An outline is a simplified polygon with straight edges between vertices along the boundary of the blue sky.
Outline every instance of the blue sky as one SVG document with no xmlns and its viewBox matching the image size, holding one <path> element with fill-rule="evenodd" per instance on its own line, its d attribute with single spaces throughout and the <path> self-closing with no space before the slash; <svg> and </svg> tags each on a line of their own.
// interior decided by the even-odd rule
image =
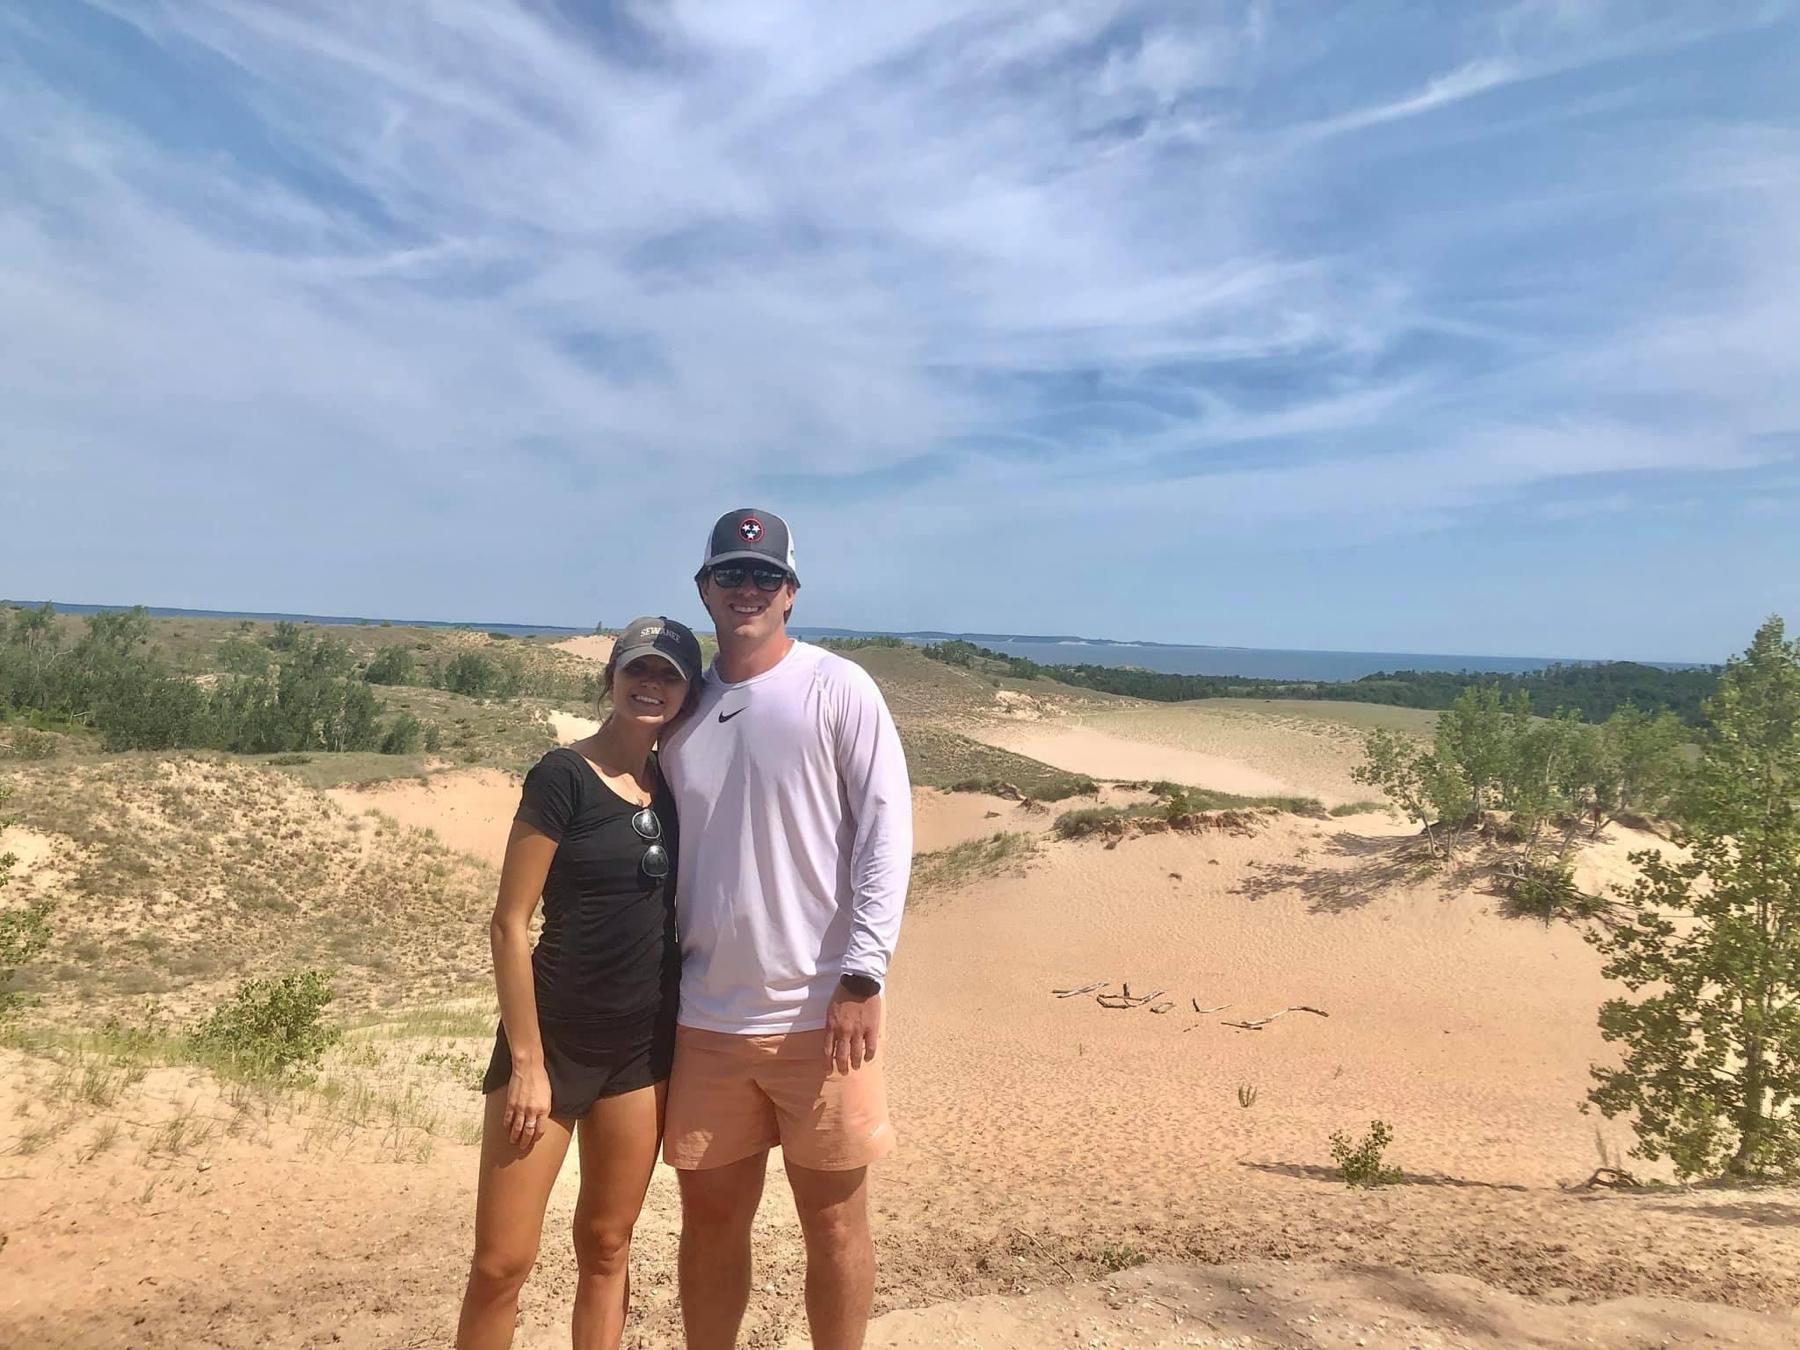
<svg viewBox="0 0 1800 1350">
<path fill-rule="evenodd" d="M 1790 4 L 951 3 L 290 3 L 25 0 L 0 14 L 0 594 L 93 601 L 580 624 L 658 610 L 698 618 L 688 581 L 711 518 L 740 503 L 781 510 L 794 524 L 805 585 L 798 618 L 819 625 L 1051 632 L 1262 646 L 1714 660 L 1741 648 L 1765 614 L 1800 618 L 1800 17 Z"/>
</svg>

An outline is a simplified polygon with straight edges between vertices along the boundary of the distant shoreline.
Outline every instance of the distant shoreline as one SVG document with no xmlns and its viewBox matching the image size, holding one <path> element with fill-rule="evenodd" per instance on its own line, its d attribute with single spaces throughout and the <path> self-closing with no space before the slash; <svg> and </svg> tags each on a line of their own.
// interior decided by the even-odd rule
<svg viewBox="0 0 1800 1350">
<path fill-rule="evenodd" d="M 1167 673 L 1246 676 L 1289 680 L 1351 681 L 1369 674 L 1406 670 L 1481 673 L 1526 673 L 1558 665 L 1602 665 L 1613 658 L 1527 657 L 1432 653 L 1272 649 L 1093 638 L 1070 635 L 1034 635 L 926 630 L 892 632 L 797 625 L 790 630 L 801 638 L 859 638 L 889 636 L 919 644 L 957 639 L 1048 664 L 1136 667 Z M 154 617 L 298 622 L 334 626 L 381 626 L 478 630 L 518 636 L 572 637 L 592 633 L 591 628 L 492 621 L 411 619 L 248 611 L 226 611 L 147 605 L 144 610 Z M 122 605 L 51 602 L 59 612 L 84 614 L 131 607 Z M 1708 663 L 1649 661 L 1636 663 L 1671 670 L 1698 668 Z M 0 605 L 34 607 L 43 601 L 0 600 Z"/>
</svg>

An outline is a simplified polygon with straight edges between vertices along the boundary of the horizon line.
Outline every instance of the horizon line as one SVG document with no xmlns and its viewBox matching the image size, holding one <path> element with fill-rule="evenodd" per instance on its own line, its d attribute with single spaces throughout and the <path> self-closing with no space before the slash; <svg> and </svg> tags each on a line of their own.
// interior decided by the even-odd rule
<svg viewBox="0 0 1800 1350">
<path fill-rule="evenodd" d="M 942 630 L 856 629 L 826 624 L 792 625 L 797 630 L 852 637 L 932 638 L 970 641 L 976 637 L 1002 641 L 1218 651 L 1261 652 L 1295 655 L 1398 656 L 1539 662 L 1549 665 L 1597 665 L 1621 663 L 1668 667 L 1718 667 L 1725 662 L 1611 657 L 1550 657 L 1534 655 L 1407 650 L 1264 647 L 1228 644 L 1007 633 L 988 630 Z M 34 608 L 47 603 L 59 611 L 78 612 L 124 611 L 140 607 L 153 616 L 310 621 L 343 626 L 380 625 L 411 627 L 530 630 L 536 633 L 565 633 L 572 636 L 594 635 L 595 628 L 544 623 L 408 618 L 273 611 L 217 610 L 194 607 L 144 604 L 125 605 L 85 602 L 0 598 L 0 607 Z"/>
</svg>

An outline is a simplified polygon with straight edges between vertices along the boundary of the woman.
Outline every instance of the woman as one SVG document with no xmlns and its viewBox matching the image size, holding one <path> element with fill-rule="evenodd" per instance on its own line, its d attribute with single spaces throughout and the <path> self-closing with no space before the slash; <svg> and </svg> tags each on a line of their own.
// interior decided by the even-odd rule
<svg viewBox="0 0 1800 1350">
<path fill-rule="evenodd" d="M 701 652 L 692 630 L 665 618 L 642 618 L 624 630 L 605 669 L 606 720 L 594 735 L 546 754 L 527 776 L 508 844 L 490 930 L 502 1021 L 483 1088 L 486 1097 L 473 1261 L 459 1323 L 458 1350 L 510 1347 L 520 1289 L 535 1259 L 547 1201 L 572 1137 L 579 1137 L 581 1186 L 573 1223 L 578 1279 L 572 1326 L 576 1350 L 618 1347 L 629 1301 L 629 1242 L 656 1159 L 674 1038 L 680 963 L 674 916 L 676 832 L 672 802 L 658 775 L 652 749 L 698 695 Z M 529 949 L 528 922 L 541 893 L 545 904 L 544 926 L 536 950 Z"/>
</svg>

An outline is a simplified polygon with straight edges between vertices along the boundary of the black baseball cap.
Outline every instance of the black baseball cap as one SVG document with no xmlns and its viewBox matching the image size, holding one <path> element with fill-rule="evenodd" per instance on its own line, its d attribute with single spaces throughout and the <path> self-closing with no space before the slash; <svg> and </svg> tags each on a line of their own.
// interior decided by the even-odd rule
<svg viewBox="0 0 1800 1350">
<path fill-rule="evenodd" d="M 700 572 L 704 572 L 713 565 L 732 561 L 759 562 L 785 569 L 797 587 L 799 583 L 795 561 L 792 534 L 786 522 L 773 512 L 752 508 L 740 508 L 726 513 L 718 518 L 710 533 Z"/>
<path fill-rule="evenodd" d="M 642 656 L 651 655 L 659 657 L 671 664 L 685 680 L 692 684 L 700 670 L 702 658 L 699 642 L 692 630 L 683 624 L 663 616 L 646 616 L 635 619 L 623 630 L 614 647 L 615 670 Z"/>
</svg>

